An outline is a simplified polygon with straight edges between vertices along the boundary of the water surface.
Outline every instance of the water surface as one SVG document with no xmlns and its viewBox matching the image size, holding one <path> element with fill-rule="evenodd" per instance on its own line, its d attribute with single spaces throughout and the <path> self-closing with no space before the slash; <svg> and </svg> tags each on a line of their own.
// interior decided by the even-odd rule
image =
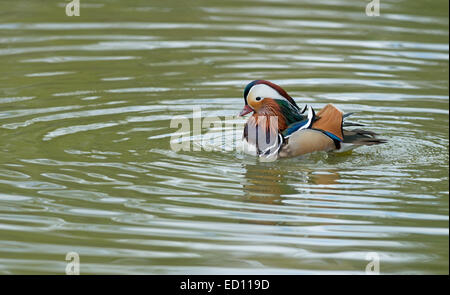
<svg viewBox="0 0 450 295">
<path fill-rule="evenodd" d="M 0 274 L 65 274 L 67 252 L 79 252 L 83 274 L 365 274 L 368 253 L 379 255 L 382 274 L 448 274 L 448 163 L 449 102 L 448 97 L 448 1 L 381 1 L 381 17 L 365 16 L 366 1 L 210 1 L 82 1 L 81 17 L 66 17 L 63 1 L 28 1 L 2 0 L 0 6 Z M 201 108 L 203 117 L 216 117 L 223 122 L 243 107 L 242 90 L 253 79 L 267 79 L 282 85 L 302 107 L 306 102 L 318 109 L 331 102 L 346 112 L 355 112 L 354 119 L 390 141 L 376 147 L 364 147 L 343 155 L 322 153 L 264 164 L 232 147 L 233 129 L 226 128 L 224 144 L 207 143 L 190 134 L 191 151 L 174 152 L 169 142 L 176 129 L 169 126 L 175 116 L 193 117 L 193 108 Z M 221 128 L 202 129 L 221 137 Z M 246 120 L 239 118 L 234 123 L 242 125 Z"/>
</svg>

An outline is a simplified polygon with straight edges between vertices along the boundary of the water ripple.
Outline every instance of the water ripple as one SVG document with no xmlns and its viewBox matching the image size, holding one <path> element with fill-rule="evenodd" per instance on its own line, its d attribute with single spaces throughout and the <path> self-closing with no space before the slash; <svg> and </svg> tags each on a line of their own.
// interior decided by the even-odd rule
<svg viewBox="0 0 450 295">
<path fill-rule="evenodd" d="M 116 17 L 113 22 L 60 21 L 64 3 L 49 7 L 30 2 L 20 13 L 8 15 L 0 25 L 0 85 L 0 274 L 40 273 L 61 274 L 67 265 L 63 255 L 74 250 L 82 256 L 82 273 L 113 274 L 364 274 L 367 252 L 377 252 L 380 257 L 382 274 L 448 274 L 448 19 L 440 3 L 401 5 L 395 1 L 384 0 L 380 18 L 367 17 L 363 1 L 307 0 L 300 4 L 291 0 L 252 0 L 250 4 L 232 0 L 226 4 L 200 0 L 200 4 L 158 7 L 135 2 L 110 6 L 99 0 L 84 7 Z M 389 141 L 385 145 L 362 147 L 346 154 L 320 153 L 265 164 L 243 153 L 239 145 L 245 118 L 235 117 L 243 105 L 242 90 L 253 79 L 268 79 L 283 86 L 301 106 L 309 104 L 318 110 L 331 102 L 345 112 L 355 112 L 350 118 Z M 200 108 L 203 117 L 219 125 L 201 128 L 201 135 L 170 128 L 171 119 L 182 115 L 192 127 L 193 110 Z M 191 150 L 176 152 L 169 147 L 174 134 L 181 134 Z M 0 8 L 13 7 L 17 1 L 5 1 Z M 37 12 L 22 19 L 28 8 Z"/>
</svg>

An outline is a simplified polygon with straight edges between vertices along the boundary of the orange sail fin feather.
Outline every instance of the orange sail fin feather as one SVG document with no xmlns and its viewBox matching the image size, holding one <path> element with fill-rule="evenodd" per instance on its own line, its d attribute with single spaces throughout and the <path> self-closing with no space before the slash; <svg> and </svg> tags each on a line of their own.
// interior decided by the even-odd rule
<svg viewBox="0 0 450 295">
<path fill-rule="evenodd" d="M 318 120 L 313 123 L 312 128 L 316 129 L 320 129 L 324 131 L 330 132 L 338 137 L 343 141 L 344 139 L 342 127 L 343 117 L 343 112 L 331 104 L 327 104 L 326 106 L 317 113 Z"/>
</svg>

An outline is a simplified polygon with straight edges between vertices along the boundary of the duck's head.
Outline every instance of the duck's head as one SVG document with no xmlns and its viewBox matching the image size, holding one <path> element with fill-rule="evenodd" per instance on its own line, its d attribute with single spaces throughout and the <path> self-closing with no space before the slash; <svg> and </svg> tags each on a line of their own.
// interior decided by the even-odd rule
<svg viewBox="0 0 450 295">
<path fill-rule="evenodd" d="M 252 112 L 256 114 L 263 114 L 270 115 L 277 110 L 281 111 L 285 109 L 290 110 L 290 109 L 296 112 L 300 109 L 290 95 L 279 86 L 269 81 L 263 80 L 254 80 L 245 87 L 244 96 L 245 105 L 239 115 L 242 116 Z"/>
</svg>

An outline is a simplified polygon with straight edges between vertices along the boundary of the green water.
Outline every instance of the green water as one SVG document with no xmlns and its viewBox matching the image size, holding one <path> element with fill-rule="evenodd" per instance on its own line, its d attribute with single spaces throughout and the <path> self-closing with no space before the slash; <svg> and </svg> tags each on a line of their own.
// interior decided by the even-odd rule
<svg viewBox="0 0 450 295">
<path fill-rule="evenodd" d="M 381 274 L 449 274 L 448 152 L 449 110 L 448 87 L 448 1 L 405 1 L 381 0 L 380 17 L 365 16 L 366 1 L 345 0 L 185 1 L 81 1 L 81 17 L 67 17 L 64 6 L 68 1 L 33 1 L 1 0 L 0 5 L 0 274 L 65 274 L 67 252 L 79 253 L 81 274 L 364 274 L 370 251 L 379 256 Z M 191 151 L 172 151 L 169 140 L 177 129 L 169 126 L 175 116 L 193 117 L 193 108 L 201 107 L 203 117 L 217 117 L 222 121 L 237 114 L 243 106 L 242 92 L 246 84 L 255 79 L 267 79 L 282 85 L 302 107 L 306 102 L 318 109 L 331 102 L 346 112 L 356 112 L 353 118 L 390 142 L 374 147 L 364 147 L 343 155 L 321 153 L 263 164 L 235 149 L 224 149 L 234 138 L 229 128 L 224 132 L 225 144 L 211 145 L 190 134 Z M 212 128 L 210 134 L 221 136 L 221 128 Z M 246 119 L 234 119 L 241 127 Z"/>
</svg>

